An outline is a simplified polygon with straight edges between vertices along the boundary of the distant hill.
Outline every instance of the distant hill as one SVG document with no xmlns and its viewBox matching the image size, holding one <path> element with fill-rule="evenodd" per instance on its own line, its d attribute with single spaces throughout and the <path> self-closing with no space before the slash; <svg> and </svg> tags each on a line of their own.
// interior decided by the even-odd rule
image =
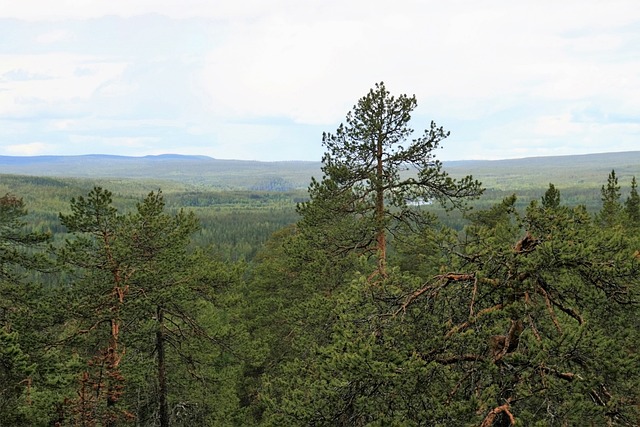
<svg viewBox="0 0 640 427">
<path fill-rule="evenodd" d="M 508 190 L 548 187 L 549 182 L 561 188 L 574 188 L 599 187 L 606 183 L 608 175 L 614 168 L 622 186 L 629 186 L 632 176 L 640 177 L 640 150 L 629 152 L 604 153 L 581 155 L 536 157 L 518 159 L 487 161 L 460 161 L 444 162 L 445 169 L 453 176 L 457 177 L 471 174 L 482 182 L 488 188 Z"/>
<path fill-rule="evenodd" d="M 267 162 L 232 160 L 221 160 L 203 156 L 194 156 L 167 154 L 155 156 L 135 157 L 106 155 L 58 156 L 40 156 L 26 157 L 0 156 L 0 173 L 52 177 L 62 177 L 108 179 L 120 178 L 174 181 L 198 187 L 210 187 L 224 189 L 302 189 L 307 187 L 312 176 L 320 175 L 320 162 L 287 161 L 283 162 Z"/>
<path fill-rule="evenodd" d="M 297 161 L 268 162 L 214 159 L 209 157 L 167 154 L 155 156 L 135 157 L 104 155 L 62 156 L 34 156 L 28 157 L 0 156 L 0 174 L 14 174 L 47 177 L 63 177 L 105 179 L 144 179 L 177 182 L 198 188 L 269 190 L 277 191 L 295 189 L 306 189 L 312 176 L 320 177 L 321 162 Z M 511 190 L 534 188 L 546 188 L 550 182 L 559 187 L 598 187 L 605 183 L 609 172 L 614 168 L 623 186 L 635 175 L 640 179 L 640 151 L 631 152 L 530 158 L 491 161 L 477 160 L 444 162 L 444 167 L 454 178 L 471 174 L 488 188 Z"/>
</svg>

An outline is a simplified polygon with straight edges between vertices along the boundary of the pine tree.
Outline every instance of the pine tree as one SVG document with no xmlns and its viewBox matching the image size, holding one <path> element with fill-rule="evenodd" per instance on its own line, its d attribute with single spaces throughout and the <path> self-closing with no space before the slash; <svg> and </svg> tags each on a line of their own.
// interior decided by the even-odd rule
<svg viewBox="0 0 640 427">
<path fill-rule="evenodd" d="M 34 320 L 42 317 L 33 310 L 42 310 L 46 305 L 34 299 L 40 295 L 40 286 L 30 281 L 26 274 L 48 270 L 51 266 L 50 262 L 42 255 L 43 245 L 52 237 L 47 233 L 30 232 L 24 220 L 27 213 L 23 200 L 10 193 L 0 197 L 0 425 L 31 425 L 30 421 L 26 417 L 23 410 L 26 405 L 36 366 L 32 359 L 35 349 L 29 347 L 29 339 L 24 339 L 38 334 L 37 329 L 40 325 Z"/>
<path fill-rule="evenodd" d="M 43 243 L 47 242 L 52 236 L 48 233 L 41 233 L 28 230 L 24 218 L 28 213 L 22 199 L 10 194 L 0 197 L 0 281 L 10 283 L 18 283 L 25 270 L 39 270 L 46 269 L 48 265 L 47 261 L 34 249 L 41 248 Z"/>
<path fill-rule="evenodd" d="M 188 417 L 203 425 L 220 414 L 221 410 L 208 401 L 219 392 L 214 365 L 233 353 L 227 341 L 230 327 L 214 317 L 221 316 L 213 302 L 220 287 L 237 280 L 238 272 L 227 272 L 225 267 L 190 249 L 191 235 L 200 228 L 195 214 L 181 210 L 175 213 L 166 213 L 164 198 L 160 191 L 149 193 L 131 212 L 122 213 L 114 206 L 111 191 L 96 187 L 85 197 L 74 198 L 71 203 L 72 214 L 59 216 L 72 235 L 59 252 L 60 260 L 68 267 L 71 287 L 69 322 L 64 341 L 77 346 L 86 362 L 76 399 L 71 403 L 69 422 L 115 425 L 134 419 L 141 424 L 157 422 L 161 427 L 170 425 L 174 408 L 180 407 L 181 416 Z M 191 376 L 201 376 L 198 382 L 184 381 Z"/>
<path fill-rule="evenodd" d="M 542 198 L 542 206 L 545 208 L 554 209 L 560 206 L 560 193 L 551 182 L 549 187 L 545 193 Z"/>
<path fill-rule="evenodd" d="M 630 193 L 625 202 L 624 209 L 628 220 L 630 225 L 634 227 L 640 226 L 640 196 L 638 195 L 636 177 L 635 179 L 635 175 L 632 179 Z"/>
<path fill-rule="evenodd" d="M 151 192 L 142 202 L 137 204 L 136 211 L 125 217 L 123 232 L 128 238 L 130 249 L 129 257 L 136 260 L 137 268 L 135 275 L 131 277 L 131 286 L 139 292 L 136 298 L 134 309 L 127 311 L 127 317 L 141 325 L 150 318 L 155 320 L 155 335 L 154 352 L 156 356 L 156 377 L 158 385 L 157 401 L 159 426 L 165 427 L 169 426 L 169 384 L 167 368 L 167 347 L 170 339 L 184 339 L 184 337 L 177 338 L 169 325 L 183 324 L 187 327 L 198 323 L 191 313 L 183 304 L 191 281 L 189 270 L 195 271 L 195 267 L 188 256 L 187 251 L 191 236 L 200 227 L 194 214 L 181 211 L 174 216 L 164 212 L 165 206 L 162 192 Z M 190 304 L 194 303 L 195 295 L 191 294 Z"/>
<path fill-rule="evenodd" d="M 384 276 L 386 269 L 387 247 L 387 235 L 401 223 L 417 226 L 421 223 L 420 211 L 411 205 L 436 201 L 460 207 L 467 198 L 479 196 L 482 191 L 479 183 L 468 176 L 460 180 L 452 179 L 443 169 L 442 163 L 435 158 L 435 151 L 450 133 L 432 123 L 422 136 L 410 140 L 414 130 L 409 127 L 412 111 L 418 106 L 415 96 L 400 95 L 396 98 L 389 93 L 382 81 L 357 103 L 346 117 L 346 124 L 341 124 L 335 133 L 324 133 L 322 141 L 327 150 L 322 159 L 324 176 L 321 182 L 313 180 L 309 188 L 311 202 L 299 205 L 299 211 L 303 216 L 302 226 L 308 224 L 326 234 L 325 243 L 337 252 L 356 251 L 362 253 L 373 253 L 378 259 L 378 272 Z M 333 233 L 324 227 L 333 228 Z"/>
<path fill-rule="evenodd" d="M 534 200 L 523 217 L 515 208 L 515 195 L 489 210 L 475 213 L 460 242 L 450 238 L 440 241 L 441 260 L 448 260 L 435 275 L 425 281 L 391 268 L 381 286 L 367 286 L 367 275 L 361 275 L 337 292 L 330 338 L 309 346 L 306 356 L 285 363 L 279 376 L 271 378 L 265 391 L 270 425 L 348 426 L 353 425 L 479 425 L 485 427 L 517 425 L 633 425 L 638 416 L 637 366 L 640 361 L 633 348 L 637 343 L 638 296 L 640 271 L 634 253 L 638 241 L 618 229 L 598 226 L 583 207 L 558 207 L 552 216 Z"/>
<path fill-rule="evenodd" d="M 134 260 L 121 254 L 122 248 L 126 247 L 126 238 L 120 232 L 124 218 L 112 204 L 112 193 L 96 186 L 86 197 L 79 197 L 71 200 L 71 215 L 59 214 L 61 222 L 75 237 L 68 240 L 59 253 L 61 261 L 69 267 L 74 267 L 79 282 L 73 285 L 81 288 L 76 297 L 79 301 L 73 308 L 75 317 L 85 320 L 78 334 L 93 333 L 98 341 L 93 344 L 100 350 L 88 355 L 87 369 L 82 373 L 75 410 L 78 423 L 94 423 L 98 420 L 106 426 L 114 426 L 128 414 L 119 406 L 125 380 L 121 372 L 121 364 L 125 351 L 121 342 L 121 330 L 124 323 L 122 316 L 123 306 L 131 291 L 130 280 L 136 269 Z"/>
<path fill-rule="evenodd" d="M 620 187 L 614 170 L 612 170 L 608 177 L 607 184 L 606 186 L 603 185 L 601 189 L 601 194 L 602 208 L 598 215 L 600 223 L 605 226 L 611 226 L 617 224 L 620 219 L 620 214 L 622 210 L 622 206 L 620 202 L 621 193 L 620 192 Z"/>
</svg>

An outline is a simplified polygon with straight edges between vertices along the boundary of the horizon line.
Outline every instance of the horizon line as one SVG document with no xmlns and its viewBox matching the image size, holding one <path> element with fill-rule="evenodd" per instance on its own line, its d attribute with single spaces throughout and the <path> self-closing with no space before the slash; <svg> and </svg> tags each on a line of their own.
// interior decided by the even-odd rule
<svg viewBox="0 0 640 427">
<path fill-rule="evenodd" d="M 204 158 L 212 160 L 227 161 L 252 162 L 271 163 L 291 163 L 295 162 L 316 163 L 321 163 L 323 160 L 305 160 L 301 159 L 279 160 L 236 159 L 232 158 L 220 158 L 202 154 L 184 154 L 167 152 L 159 154 L 133 155 L 112 154 L 104 153 L 66 154 L 48 154 L 26 155 L 8 155 L 0 154 L 0 158 L 17 158 L 24 159 L 51 158 L 56 157 L 61 158 L 84 157 L 113 157 L 127 159 L 139 159 L 150 158 L 173 157 L 196 158 Z M 640 152 L 640 150 L 626 150 L 622 151 L 617 151 L 597 152 L 574 154 L 540 155 L 535 155 L 519 157 L 499 158 L 492 159 L 488 158 L 468 159 L 461 159 L 439 160 L 443 163 L 448 162 L 485 162 L 504 161 L 545 158 L 572 157 L 606 155 L 617 154 L 636 153 Z"/>
</svg>

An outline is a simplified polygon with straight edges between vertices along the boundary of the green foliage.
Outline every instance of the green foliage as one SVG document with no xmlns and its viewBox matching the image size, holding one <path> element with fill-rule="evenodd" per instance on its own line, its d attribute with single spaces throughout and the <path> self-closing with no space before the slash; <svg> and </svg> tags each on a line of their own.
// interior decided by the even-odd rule
<svg viewBox="0 0 640 427">
<path fill-rule="evenodd" d="M 603 226 L 610 226 L 614 225 L 620 221 L 620 217 L 622 210 L 622 206 L 620 202 L 620 187 L 614 170 L 612 170 L 608 177 L 606 186 L 603 185 L 601 189 L 601 194 L 602 208 L 599 214 L 599 220 Z"/>
<path fill-rule="evenodd" d="M 560 192 L 556 189 L 554 185 L 550 183 L 548 189 L 542 198 L 542 207 L 552 209 L 559 207 L 560 203 Z"/>
<path fill-rule="evenodd" d="M 452 228 L 440 223 L 434 214 L 432 218 L 432 226 L 424 228 L 418 232 L 411 232 L 407 230 L 401 235 L 396 234 L 393 242 L 395 250 L 391 257 L 391 265 L 397 265 L 404 272 L 411 274 L 426 280 L 440 273 L 442 268 L 451 263 L 452 255 L 448 249 L 454 245 L 458 238 L 457 232 Z"/>
<path fill-rule="evenodd" d="M 24 353 L 18 341 L 18 334 L 15 332 L 9 333 L 4 330 L 0 329 L 0 424 L 16 426 L 23 425 L 29 425 L 28 419 L 24 416 L 23 409 L 29 400 L 31 377 L 35 371 L 35 367 L 30 361 L 28 355 Z"/>
<path fill-rule="evenodd" d="M 632 179 L 630 193 L 625 202 L 624 209 L 630 225 L 636 227 L 640 226 L 640 196 L 638 195 L 636 177 L 635 179 L 635 175 Z"/>
<path fill-rule="evenodd" d="M 95 422 L 96 418 L 107 424 L 135 418 L 138 423 L 147 424 L 158 418 L 162 427 L 173 420 L 176 424 L 207 420 L 220 416 L 223 406 L 212 408 L 202 400 L 203 389 L 184 386 L 182 378 L 191 373 L 215 382 L 221 372 L 202 367 L 228 358 L 226 352 L 215 351 L 215 347 L 227 341 L 224 318 L 217 323 L 210 320 L 217 311 L 213 303 L 219 288 L 237 280 L 218 272 L 219 267 L 201 254 L 189 252 L 191 235 L 198 229 L 198 222 L 193 212 L 179 211 L 174 214 L 166 213 L 164 198 L 160 192 L 152 192 L 130 212 L 121 215 L 112 203 L 112 193 L 96 186 L 87 196 L 72 199 L 70 215 L 60 214 L 61 220 L 73 235 L 59 252 L 61 261 L 71 269 L 70 284 L 75 289 L 70 302 L 71 324 L 65 340 L 84 350 L 80 354 L 87 364 L 83 373 L 77 398 L 70 402 L 67 418 L 81 422 Z M 85 393 L 89 388 L 102 391 L 93 395 Z M 210 393 L 209 400 L 219 395 L 217 390 Z M 142 401 L 138 400 L 141 393 L 147 397 Z"/>
<path fill-rule="evenodd" d="M 419 227 L 424 223 L 422 213 L 412 205 L 430 202 L 434 200 L 457 207 L 462 206 L 465 199 L 479 196 L 482 192 L 480 183 L 467 176 L 457 181 L 443 171 L 441 162 L 435 159 L 435 151 L 449 134 L 432 123 L 422 136 L 408 141 L 414 131 L 409 126 L 412 111 L 417 107 L 415 96 L 400 95 L 396 98 L 386 90 L 384 83 L 378 83 L 367 95 L 360 99 L 334 134 L 324 132 L 322 141 L 327 150 L 322 158 L 324 178 L 320 181 L 313 179 L 309 188 L 310 201 L 299 205 L 298 210 L 303 217 L 301 228 L 324 234 L 323 245 L 342 253 L 354 250 L 358 253 L 373 252 L 378 258 L 380 272 L 384 273 L 387 233 L 393 233 L 401 224 Z M 403 173 L 409 170 L 413 173 L 407 177 Z"/>
<path fill-rule="evenodd" d="M 50 238 L 49 233 L 42 233 L 28 230 L 24 218 L 27 214 L 23 200 L 11 194 L 0 197 L 0 282 L 16 283 L 19 279 L 20 274 L 26 270 L 40 270 L 46 268 L 47 264 L 43 258 L 32 251 Z"/>
<path fill-rule="evenodd" d="M 257 257 L 243 294 L 243 309 L 240 313 L 251 332 L 252 347 L 259 349 L 262 355 L 246 368 L 246 401 L 251 402 L 253 417 L 258 421 L 264 421 L 263 412 L 269 408 L 269 398 L 265 395 L 264 384 L 281 375 L 286 375 L 287 364 L 294 359 L 310 357 L 310 348 L 330 340 L 331 326 L 335 321 L 332 310 L 335 305 L 334 297 L 345 284 L 345 280 L 355 274 L 358 264 L 354 256 L 335 258 L 325 251 L 309 243 L 308 239 L 293 226 L 276 233 Z"/>
<path fill-rule="evenodd" d="M 342 192 L 341 186 L 351 175 L 330 152 L 334 178 L 311 182 L 311 202 L 302 205 L 299 223 L 293 205 L 306 197 L 297 192 L 217 192 L 171 187 L 167 194 L 145 189 L 146 184 L 123 181 L 115 194 L 80 181 L 28 179 L 21 188 L 17 177 L 1 181 L 2 190 L 26 190 L 24 198 L 35 206 L 28 214 L 21 199 L 7 195 L 0 216 L 2 319 L 0 333 L 0 425 L 68 425 L 101 417 L 104 425 L 115 422 L 142 426 L 171 425 L 351 425 L 508 426 L 514 418 L 516 425 L 594 425 L 631 426 L 637 424 L 640 395 L 638 374 L 640 242 L 631 213 L 638 194 L 634 178 L 625 204 L 613 171 L 601 192 L 603 207 L 596 215 L 598 186 L 571 188 L 562 183 L 562 206 L 557 185 L 514 191 L 488 190 L 464 216 L 455 211 L 449 216 L 437 205 L 413 203 L 403 195 L 396 206 L 390 192 L 384 202 L 390 241 L 386 275 L 378 275 L 369 255 L 376 244 L 375 198 L 367 198 L 367 179 Z M 55 276 L 39 251 L 51 230 L 63 270 Z M 617 215 L 604 226 L 604 199 L 618 201 Z M 420 174 L 399 170 L 399 183 Z M 365 129 L 353 122 L 353 136 Z M 390 155 L 410 150 L 394 146 Z M 266 175 L 263 182 L 282 183 Z M 53 209 L 63 212 L 58 223 Z M 111 405 L 106 396 L 118 397 Z"/>
<path fill-rule="evenodd" d="M 36 316 L 32 309 L 39 303 L 30 300 L 38 295 L 38 286 L 29 284 L 27 280 L 29 274 L 46 270 L 51 265 L 42 254 L 43 244 L 49 240 L 50 235 L 29 230 L 24 218 L 27 214 L 23 200 L 11 194 L 0 197 L 0 425 L 30 425 L 29 419 L 25 413 L 24 407 L 29 401 L 30 388 L 36 367 L 29 354 L 34 349 L 30 347 L 38 341 L 33 339 L 37 331 L 29 331 L 28 327 L 37 327 Z"/>
<path fill-rule="evenodd" d="M 533 201 L 523 216 L 515 210 L 516 196 L 511 196 L 488 211 L 475 213 L 461 240 L 438 237 L 439 244 L 431 244 L 429 262 L 446 262 L 427 280 L 393 269 L 385 280 L 371 283 L 365 273 L 332 294 L 330 335 L 316 334 L 323 339 L 307 347 L 307 352 L 282 364 L 281 371 L 269 377 L 265 389 L 268 425 L 509 425 L 511 418 L 524 425 L 633 425 L 637 418 L 638 374 L 632 367 L 640 362 L 632 347 L 637 343 L 639 268 L 634 252 L 638 242 L 618 230 L 596 226 L 584 208 L 542 207 Z M 435 238 L 435 233 L 423 237 Z"/>
</svg>

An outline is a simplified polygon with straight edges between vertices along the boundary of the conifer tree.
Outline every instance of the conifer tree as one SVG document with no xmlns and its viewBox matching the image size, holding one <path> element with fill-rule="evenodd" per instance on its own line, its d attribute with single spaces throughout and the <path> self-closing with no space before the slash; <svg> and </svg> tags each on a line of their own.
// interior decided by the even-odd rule
<svg viewBox="0 0 640 427">
<path fill-rule="evenodd" d="M 632 179 L 630 193 L 625 202 L 625 207 L 624 207 L 627 218 L 631 226 L 637 227 L 640 226 L 640 196 L 638 195 L 636 177 L 635 179 L 635 175 Z"/>
<path fill-rule="evenodd" d="M 6 194 L 0 198 L 0 281 L 14 284 L 19 282 L 22 274 L 27 270 L 40 270 L 46 268 L 48 264 L 41 254 L 34 250 L 50 239 L 51 234 L 30 231 L 26 228 L 27 224 L 23 220 L 28 213 L 23 200 L 12 194 Z"/>
<path fill-rule="evenodd" d="M 60 251 L 60 258 L 70 269 L 74 292 L 71 313 L 77 327 L 67 341 L 83 338 L 88 364 L 80 379 L 80 388 L 71 414 L 76 422 L 115 425 L 133 417 L 142 420 L 156 419 L 162 427 L 170 425 L 170 363 L 196 363 L 197 356 L 186 350 L 187 341 L 197 338 L 204 349 L 216 342 L 199 322 L 200 307 L 210 307 L 207 302 L 215 288 L 212 265 L 204 259 L 197 259 L 188 252 L 191 235 L 199 228 L 195 214 L 181 211 L 175 214 L 166 213 L 162 192 L 152 192 L 131 212 L 122 214 L 113 206 L 112 193 L 96 186 L 86 197 L 79 197 L 71 201 L 72 214 L 59 216 L 73 236 Z M 152 362 L 141 354 L 154 355 L 155 370 L 152 384 L 142 384 L 152 403 L 141 410 L 133 405 L 133 380 L 127 377 L 145 368 L 127 363 L 126 354 L 135 351 L 140 359 Z"/>
<path fill-rule="evenodd" d="M 560 193 L 551 182 L 549 187 L 545 193 L 542 198 L 542 206 L 546 208 L 554 209 L 560 206 Z"/>
<path fill-rule="evenodd" d="M 47 233 L 30 232 L 24 219 L 27 213 L 23 200 L 10 193 L 0 197 L 0 425 L 26 425 L 30 424 L 21 412 L 21 406 L 26 404 L 26 399 L 35 371 L 35 365 L 29 355 L 34 349 L 22 342 L 25 336 L 36 334 L 33 307 L 42 309 L 45 305 L 31 299 L 39 294 L 39 286 L 28 281 L 26 275 L 29 272 L 43 271 L 50 268 L 50 263 L 42 254 L 43 244 L 52 237 Z"/>
<path fill-rule="evenodd" d="M 621 195 L 617 177 L 613 169 L 608 176 L 606 187 L 604 184 L 601 189 L 601 195 L 602 207 L 598 217 L 601 224 L 607 226 L 611 226 L 615 224 L 619 221 L 622 208 L 620 201 Z"/>
<path fill-rule="evenodd" d="M 142 202 L 137 204 L 136 211 L 126 216 L 123 226 L 123 234 L 128 237 L 130 248 L 128 256 L 136 261 L 137 271 L 131 279 L 131 285 L 137 292 L 136 299 L 127 312 L 128 318 L 140 325 L 150 318 L 155 320 L 155 335 L 154 352 L 156 356 L 156 378 L 158 385 L 157 400 L 159 426 L 168 427 L 170 422 L 167 350 L 168 341 L 173 338 L 169 321 L 174 324 L 182 322 L 187 326 L 196 324 L 196 320 L 184 306 L 184 300 L 192 277 L 187 273 L 188 269 L 195 269 L 187 255 L 187 249 L 191 236 L 198 228 L 198 222 L 194 214 L 181 211 L 174 216 L 164 212 L 165 205 L 162 192 L 151 192 Z M 189 304 L 195 303 L 190 299 Z"/>
<path fill-rule="evenodd" d="M 409 125 L 411 114 L 417 105 L 416 96 L 392 96 L 382 81 L 361 98 L 346 117 L 346 124 L 342 123 L 334 133 L 324 133 L 322 140 L 326 150 L 322 160 L 324 176 L 321 181 L 312 180 L 309 190 L 311 201 L 299 206 L 299 211 L 303 216 L 302 224 L 321 229 L 326 235 L 324 242 L 338 252 L 354 251 L 374 254 L 378 261 L 378 272 L 384 275 L 386 270 L 387 236 L 401 223 L 417 226 L 421 223 L 421 215 L 413 205 L 435 201 L 458 207 L 463 205 L 465 199 L 478 196 L 482 191 L 479 183 L 468 176 L 460 180 L 452 179 L 443 169 L 443 165 L 435 156 L 435 152 L 449 133 L 433 122 L 421 137 L 410 139 L 414 131 Z"/>
<path fill-rule="evenodd" d="M 269 382 L 266 392 L 270 425 L 350 426 L 355 425 L 471 425 L 490 427 L 517 425 L 635 425 L 638 415 L 638 355 L 633 349 L 637 342 L 638 297 L 640 270 L 635 253 L 637 241 L 615 228 L 597 226 L 583 207 L 558 207 L 552 215 L 534 200 L 523 217 L 515 208 L 516 196 L 512 196 L 487 211 L 476 212 L 460 242 L 447 238 L 440 243 L 439 273 L 421 283 L 416 278 L 391 268 L 381 287 L 362 286 L 368 278 L 361 276 L 338 292 L 330 339 L 309 347 L 310 356 L 293 360 L 283 366 L 283 374 Z"/>
<path fill-rule="evenodd" d="M 95 344 L 99 350 L 88 356 L 87 368 L 81 375 L 78 397 L 74 410 L 79 424 L 100 422 L 107 426 L 114 426 L 128 414 L 119 406 L 125 380 L 121 372 L 121 364 L 125 351 L 121 342 L 122 314 L 123 306 L 131 291 L 130 278 L 136 270 L 134 260 L 121 254 L 126 244 L 125 237 L 120 233 L 124 218 L 112 204 L 112 193 L 97 186 L 85 198 L 81 196 L 71 200 L 71 215 L 59 214 L 61 222 L 75 238 L 67 240 L 59 254 L 61 261 L 66 265 L 75 269 L 74 274 L 78 275 L 78 282 L 82 287 L 82 292 L 78 292 L 76 298 L 80 301 L 72 308 L 76 317 L 83 320 L 79 335 L 93 333 L 98 340 Z"/>
</svg>

